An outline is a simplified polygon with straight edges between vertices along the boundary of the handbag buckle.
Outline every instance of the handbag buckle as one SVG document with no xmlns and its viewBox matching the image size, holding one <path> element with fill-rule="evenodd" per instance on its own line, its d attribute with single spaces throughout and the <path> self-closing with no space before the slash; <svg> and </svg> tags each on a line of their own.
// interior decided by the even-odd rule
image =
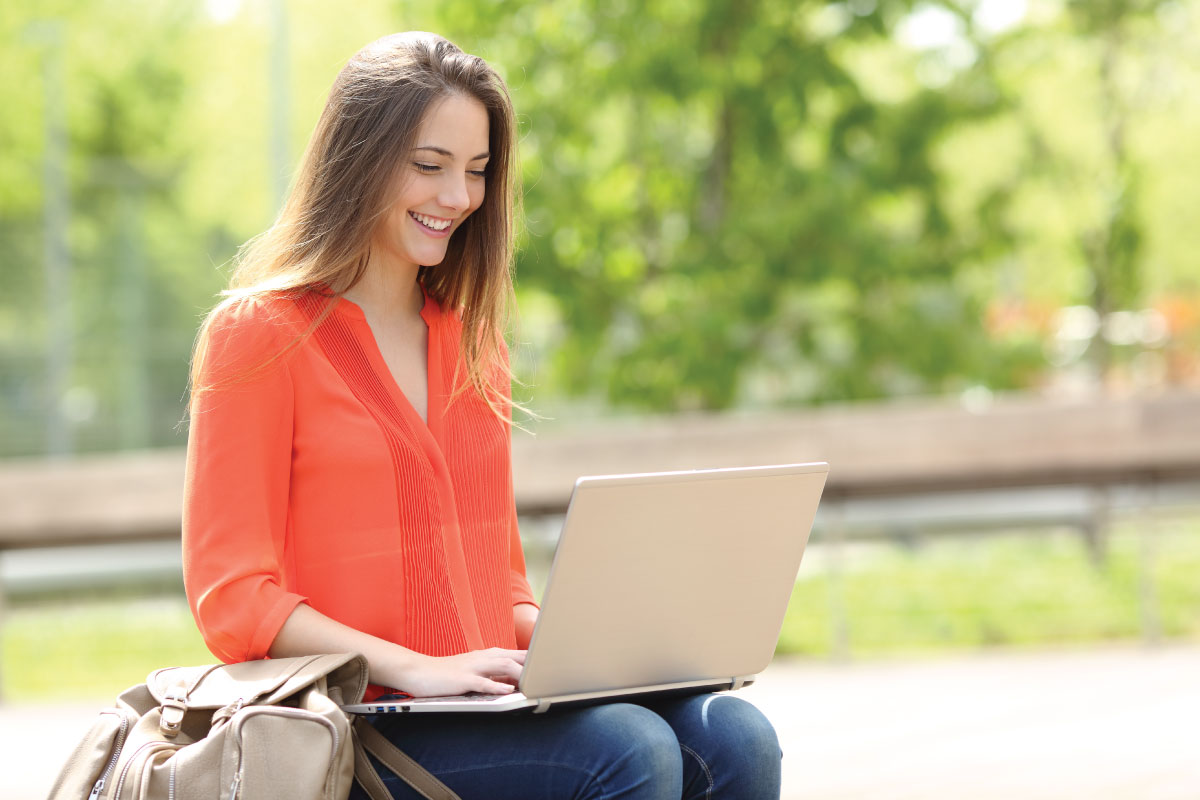
<svg viewBox="0 0 1200 800">
<path fill-rule="evenodd" d="M 161 733 L 168 738 L 173 738 L 178 735 L 181 729 L 183 719 L 188 709 L 186 692 L 182 686 L 172 686 L 166 692 L 160 710 L 159 728 Z"/>
</svg>

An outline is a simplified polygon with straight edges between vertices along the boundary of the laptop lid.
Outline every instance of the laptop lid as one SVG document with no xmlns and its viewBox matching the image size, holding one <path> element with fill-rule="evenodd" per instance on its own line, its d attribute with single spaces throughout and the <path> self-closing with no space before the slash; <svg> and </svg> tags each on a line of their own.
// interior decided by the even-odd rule
<svg viewBox="0 0 1200 800">
<path fill-rule="evenodd" d="M 828 471 L 826 463 L 579 478 L 575 485 L 519 687 L 526 697 L 538 698 L 707 681 L 733 683 L 761 672 L 771 660 Z"/>
<path fill-rule="evenodd" d="M 824 463 L 579 478 L 574 488 L 517 694 L 381 700 L 342 707 L 352 713 L 543 711 L 560 703 L 586 702 L 668 690 L 698 690 L 739 687 L 766 668 L 772 657 L 828 471 Z"/>
</svg>

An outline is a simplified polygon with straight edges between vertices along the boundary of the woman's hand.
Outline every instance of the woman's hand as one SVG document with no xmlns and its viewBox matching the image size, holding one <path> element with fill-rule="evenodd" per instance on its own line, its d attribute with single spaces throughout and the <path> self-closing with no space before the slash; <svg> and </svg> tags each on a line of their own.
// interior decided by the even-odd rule
<svg viewBox="0 0 1200 800">
<path fill-rule="evenodd" d="M 512 693 L 525 661 L 526 651 L 494 648 L 445 657 L 428 656 L 354 629 L 329 618 L 305 604 L 299 604 L 281 627 L 268 653 L 274 658 L 325 653 L 358 652 L 367 658 L 371 683 L 391 687 L 415 696 L 457 695 L 472 692 L 495 694 Z"/>
<path fill-rule="evenodd" d="M 513 691 L 525 661 L 526 651 L 492 648 L 446 657 L 434 657 L 417 654 L 405 670 L 404 681 L 395 687 L 415 697 L 457 695 L 473 692 L 492 694 L 507 694 Z"/>
</svg>

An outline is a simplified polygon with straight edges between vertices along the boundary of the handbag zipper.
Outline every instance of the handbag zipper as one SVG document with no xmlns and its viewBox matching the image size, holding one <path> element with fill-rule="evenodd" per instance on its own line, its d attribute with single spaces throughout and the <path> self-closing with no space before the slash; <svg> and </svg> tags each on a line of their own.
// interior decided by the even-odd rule
<svg viewBox="0 0 1200 800">
<path fill-rule="evenodd" d="M 182 749 L 183 745 L 172 744 L 158 741 L 151 741 L 143 744 L 134 751 L 130 756 L 122 770 L 115 787 L 114 792 L 110 795 L 110 800 L 118 800 L 128 773 L 134 763 L 143 752 L 149 750 L 178 750 Z"/>
<path fill-rule="evenodd" d="M 89 800 L 96 800 L 105 787 L 106 783 L 117 763 L 126 738 L 128 726 L 128 718 L 121 714 L 121 721 L 116 744 L 109 761 L 100 777 L 94 785 L 89 795 Z"/>
</svg>

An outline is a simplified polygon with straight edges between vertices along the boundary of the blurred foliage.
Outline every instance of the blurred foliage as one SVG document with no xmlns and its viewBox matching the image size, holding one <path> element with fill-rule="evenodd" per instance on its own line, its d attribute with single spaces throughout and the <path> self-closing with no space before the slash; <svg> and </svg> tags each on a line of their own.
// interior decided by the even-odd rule
<svg viewBox="0 0 1200 800">
<path fill-rule="evenodd" d="M 758 398 L 773 404 L 851 399 L 933 391 L 976 380 L 1014 386 L 1006 353 L 990 353 L 981 324 L 981 298 L 955 290 L 957 271 L 977 257 L 988 236 L 966 236 L 948 219 L 943 176 L 932 163 L 936 147 L 949 130 L 1001 112 L 1004 99 L 988 76 L 969 68 L 935 91 L 908 80 L 897 98 L 881 101 L 855 69 L 857 56 L 888 45 L 887 34 L 914 4 L 898 1 L 850 7 L 779 0 L 693 4 L 663 0 L 626 7 L 604 3 L 514 4 L 512 29 L 488 35 L 464 21 L 466 2 L 443 4 L 446 21 L 464 29 L 461 38 L 517 48 L 526 79 L 513 81 L 519 108 L 531 120 L 525 146 L 534 160 L 527 202 L 529 234 L 518 272 L 522 287 L 535 288 L 557 299 L 565 335 L 555 339 L 552 374 L 572 393 L 600 390 L 607 402 L 657 409 L 719 409 Z M 904 69 L 904 54 L 892 50 L 890 69 Z"/>
<path fill-rule="evenodd" d="M 9 112 L 0 117 L 0 261 L 8 289 L 0 299 L 0 455 L 39 452 L 48 426 L 62 417 L 82 450 L 179 443 L 187 357 L 196 324 L 225 280 L 220 267 L 273 217 L 277 163 L 295 163 L 338 68 L 359 46 L 393 29 L 436 29 L 493 62 L 509 80 L 522 124 L 526 219 L 517 269 L 522 373 L 533 383 L 535 408 L 675 410 L 772 407 L 925 393 L 1036 388 L 1064 364 L 1046 362 L 1057 307 L 1087 304 L 1102 318 L 1121 309 L 1162 308 L 1172 322 L 1164 358 L 1176 375 L 1194 375 L 1200 301 L 1190 164 L 1200 163 L 1200 56 L 1192 45 L 1200 24 L 1193 0 L 1032 0 L 1011 25 L 990 21 L 1008 0 L 609 0 L 361 1 L 352 11 L 308 0 L 48 1 L 0 7 L 0 98 Z M 66 103 L 70 290 L 49 298 L 44 276 L 46 123 L 55 97 Z M 67 303 L 73 323 L 70 385 L 60 397 L 46 384 L 50 305 Z M 1102 374 L 1143 353 L 1093 335 L 1077 358 Z M 272 144 L 272 118 L 284 120 L 283 150 Z"/>
</svg>

